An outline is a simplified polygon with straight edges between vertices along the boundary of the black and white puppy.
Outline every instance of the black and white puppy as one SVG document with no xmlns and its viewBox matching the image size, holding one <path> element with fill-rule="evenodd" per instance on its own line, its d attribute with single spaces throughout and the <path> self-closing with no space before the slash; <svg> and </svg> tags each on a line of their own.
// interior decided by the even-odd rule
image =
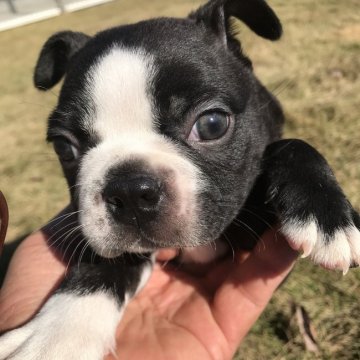
<svg viewBox="0 0 360 360">
<path fill-rule="evenodd" d="M 71 191 L 72 205 L 78 212 L 79 230 L 98 257 L 94 262 L 84 257 L 80 264 L 73 267 L 60 287 L 33 320 L 19 328 L 6 333 L 0 339 L 0 359 L 100 359 L 113 348 L 115 331 L 127 303 L 145 284 L 151 273 L 154 252 L 160 248 L 169 247 L 182 248 L 181 262 L 210 262 L 225 251 L 221 241 L 223 234 L 233 232 L 236 218 L 255 233 L 262 233 L 255 221 L 259 218 L 279 222 L 292 247 L 311 257 L 316 263 L 345 272 L 352 266 L 360 263 L 360 218 L 346 199 L 326 161 L 314 148 L 299 140 L 280 140 L 283 117 L 279 103 L 261 84 L 253 74 L 250 60 L 243 54 L 239 42 L 233 35 L 231 17 L 240 19 L 259 35 L 270 40 L 279 39 L 282 31 L 278 18 L 264 0 L 212 0 L 184 19 L 160 18 L 106 30 L 93 37 L 70 31 L 58 33 L 49 38 L 42 49 L 35 71 L 35 86 L 43 90 L 50 89 L 65 76 L 58 103 L 49 118 L 48 139 L 53 143 L 60 160 Z M 216 253 L 212 244 L 215 240 L 218 244 Z"/>
</svg>

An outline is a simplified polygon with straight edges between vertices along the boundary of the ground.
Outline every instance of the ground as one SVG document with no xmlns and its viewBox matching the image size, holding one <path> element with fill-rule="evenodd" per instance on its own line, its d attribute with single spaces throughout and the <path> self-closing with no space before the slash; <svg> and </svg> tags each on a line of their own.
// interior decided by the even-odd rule
<svg viewBox="0 0 360 360">
<path fill-rule="evenodd" d="M 349 198 L 359 211 L 360 205 L 360 106 L 360 16 L 358 0 L 296 0 L 268 0 L 283 21 L 285 34 L 281 41 L 272 43 L 259 38 L 249 32 L 244 25 L 239 25 L 239 34 L 245 50 L 253 60 L 256 73 L 265 85 L 276 94 L 284 107 L 287 119 L 285 137 L 302 138 L 318 148 L 327 158 Z M 0 188 L 8 198 L 10 210 L 9 242 L 37 228 L 63 207 L 68 201 L 66 187 L 53 151 L 44 141 L 46 118 L 56 100 L 59 88 L 42 94 L 32 88 L 32 72 L 39 50 L 46 39 L 54 32 L 66 29 L 81 31 L 91 34 L 110 26 L 156 16 L 183 16 L 198 6 L 198 0 L 123 0 L 75 13 L 63 15 L 47 21 L 0 33 L 0 46 L 2 53 L 0 60 L 1 77 L 0 82 Z M 300 260 L 286 283 L 281 287 L 237 354 L 236 359 L 256 360 L 269 359 L 360 359 L 360 270 L 352 270 L 344 277 L 339 273 L 326 271 L 314 266 L 307 260 Z M 304 306 L 311 318 L 320 350 L 317 355 L 306 352 L 292 312 L 294 303 Z"/>
</svg>

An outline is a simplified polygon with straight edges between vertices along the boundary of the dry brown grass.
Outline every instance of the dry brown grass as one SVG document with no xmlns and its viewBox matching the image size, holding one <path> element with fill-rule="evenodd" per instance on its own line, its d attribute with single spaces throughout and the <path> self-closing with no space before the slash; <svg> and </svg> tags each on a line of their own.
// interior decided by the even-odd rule
<svg viewBox="0 0 360 360">
<path fill-rule="evenodd" d="M 360 97 L 360 16 L 358 0 L 304 0 L 298 1 L 270 0 L 284 24 L 285 35 L 279 43 L 270 43 L 258 38 L 241 25 L 241 37 L 245 49 L 253 59 L 256 72 L 265 84 L 277 94 L 287 113 L 286 137 L 301 137 L 314 145 L 326 156 L 349 197 L 359 210 L 360 206 L 360 139 L 360 115 L 359 111 Z M 200 3 L 194 0 L 153 1 L 139 0 L 127 1 L 123 0 L 6 32 L 0 33 L 0 46 L 2 54 L 0 61 L 1 74 L 0 83 L 0 187 L 8 198 L 11 216 L 8 237 L 10 241 L 22 234 L 38 227 L 66 204 L 68 198 L 64 181 L 52 151 L 44 142 L 45 120 L 57 98 L 58 88 L 51 92 L 38 94 L 32 87 L 32 70 L 40 48 L 49 35 L 56 31 L 67 29 L 83 31 L 91 34 L 110 26 L 156 16 L 183 16 Z M 236 358 L 249 360 L 276 359 L 360 359 L 360 274 L 359 270 L 352 271 L 345 278 L 338 274 L 324 271 L 302 259 L 287 282 L 279 291 L 241 348 Z M 302 341 L 291 317 L 291 301 L 304 305 L 311 315 L 321 350 L 320 354 L 316 356 L 305 352 Z"/>
</svg>

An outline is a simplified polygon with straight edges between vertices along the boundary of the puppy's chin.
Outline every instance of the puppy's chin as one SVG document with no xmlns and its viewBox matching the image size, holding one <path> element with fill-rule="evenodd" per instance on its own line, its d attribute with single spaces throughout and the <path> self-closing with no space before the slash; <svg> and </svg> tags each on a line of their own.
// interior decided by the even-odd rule
<svg viewBox="0 0 360 360">
<path fill-rule="evenodd" d="M 144 234 L 133 235 L 129 232 L 121 236 L 118 234 L 108 235 L 102 238 L 102 236 L 88 238 L 88 242 L 95 253 L 104 258 L 114 258 L 119 256 L 124 253 L 135 253 L 139 254 L 153 252 L 157 250 L 169 248 L 182 248 L 190 246 L 195 246 L 202 245 L 200 238 L 194 234 L 185 234 L 182 232 L 183 236 L 179 237 L 180 231 L 170 231 L 174 234 L 168 237 L 163 233 L 154 237 L 150 237 Z"/>
<path fill-rule="evenodd" d="M 109 259 L 118 257 L 125 253 L 135 253 L 140 254 L 152 252 L 156 250 L 156 247 L 152 246 L 147 246 L 143 244 L 139 240 L 135 240 L 133 243 L 128 246 L 120 246 L 124 243 L 113 241 L 109 241 L 102 243 L 89 241 L 90 246 L 96 254 L 104 258 L 109 258 Z"/>
</svg>

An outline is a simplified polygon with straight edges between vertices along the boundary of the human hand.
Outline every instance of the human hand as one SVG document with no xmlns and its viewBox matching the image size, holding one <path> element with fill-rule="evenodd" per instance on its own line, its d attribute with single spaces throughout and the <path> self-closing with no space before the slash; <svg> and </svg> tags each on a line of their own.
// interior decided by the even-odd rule
<svg viewBox="0 0 360 360">
<path fill-rule="evenodd" d="M 297 255 L 287 244 L 286 240 L 274 231 L 268 231 L 262 238 L 255 249 L 244 259 L 244 254 L 236 253 L 233 258 L 226 259 L 210 267 L 204 276 L 196 276 L 156 264 L 148 284 L 128 305 L 117 332 L 117 354 L 120 358 L 173 359 L 231 359 L 238 346 L 265 307 L 275 290 L 291 269 Z M 15 327 L 30 319 L 65 275 L 66 264 L 59 259 L 48 245 L 48 232 L 40 231 L 26 238 L 16 252 L 11 262 L 0 296 L 0 331 Z M 162 259 L 172 258 L 175 252 L 162 253 Z M 106 360 L 115 359 L 114 355 L 107 355 Z"/>
</svg>

